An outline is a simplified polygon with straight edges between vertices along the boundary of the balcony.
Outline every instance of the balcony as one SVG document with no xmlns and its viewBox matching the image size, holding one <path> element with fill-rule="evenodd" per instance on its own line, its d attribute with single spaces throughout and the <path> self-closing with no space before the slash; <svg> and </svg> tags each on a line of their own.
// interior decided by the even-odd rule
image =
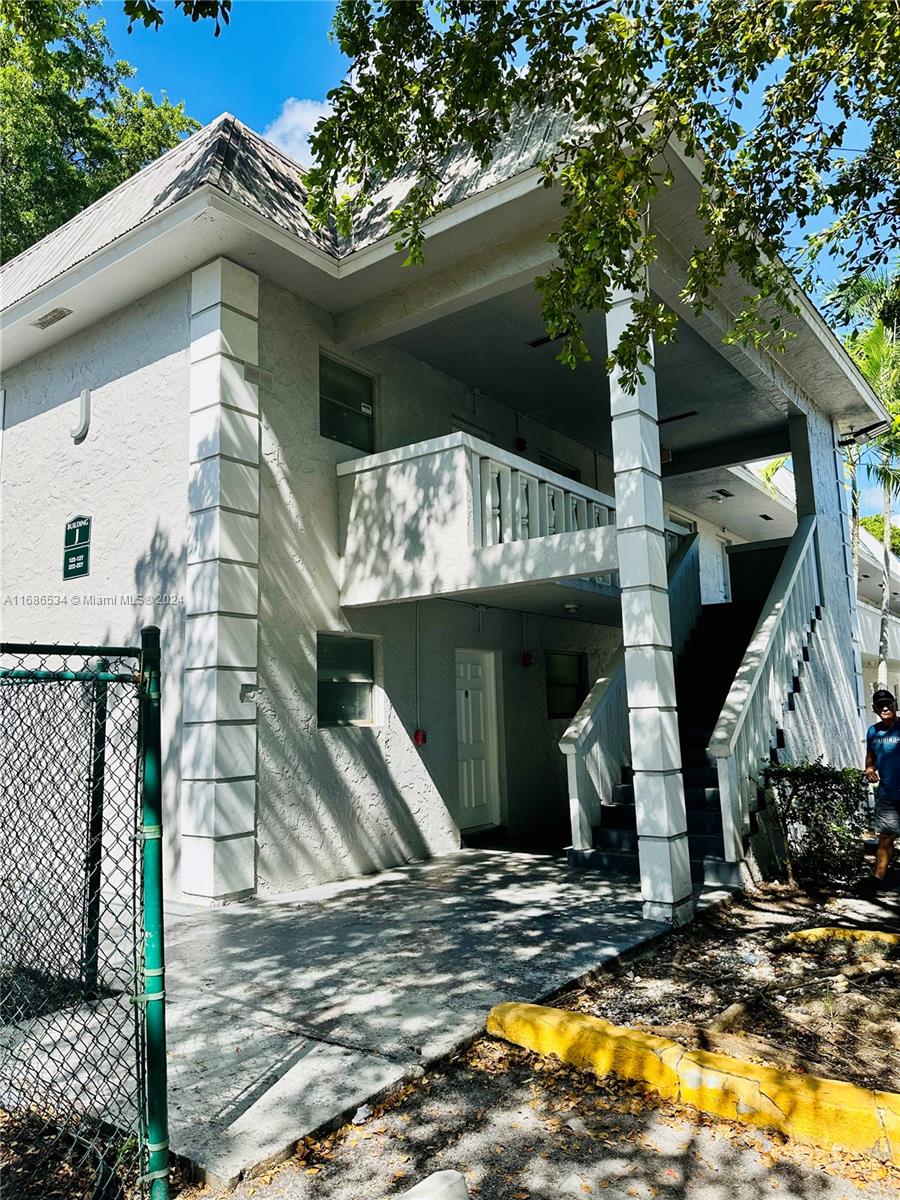
<svg viewBox="0 0 900 1200">
<path fill-rule="evenodd" d="M 879 644 L 881 613 L 880 609 L 860 599 L 857 604 L 860 625 L 861 651 L 865 659 L 877 659 L 879 652 Z M 891 612 L 888 623 L 888 660 L 893 663 L 900 663 L 900 618 Z"/>
<path fill-rule="evenodd" d="M 340 464 L 337 468 L 343 565 L 342 605 L 361 606 L 444 596 L 556 614 L 587 606 L 582 616 L 597 620 L 609 619 L 618 610 L 614 499 L 465 433 L 457 433 Z"/>
</svg>

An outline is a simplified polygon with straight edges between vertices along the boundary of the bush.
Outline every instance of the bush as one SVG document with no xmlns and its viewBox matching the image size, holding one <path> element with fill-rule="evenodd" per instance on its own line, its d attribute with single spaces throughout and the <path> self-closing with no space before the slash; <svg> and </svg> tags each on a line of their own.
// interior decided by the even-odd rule
<svg viewBox="0 0 900 1200">
<path fill-rule="evenodd" d="M 868 791 L 864 774 L 860 769 L 830 767 L 819 761 L 772 765 L 766 769 L 766 783 L 772 790 L 786 848 L 788 879 L 802 885 L 847 884 L 860 876 L 863 857 L 862 833 L 865 829 Z"/>
</svg>

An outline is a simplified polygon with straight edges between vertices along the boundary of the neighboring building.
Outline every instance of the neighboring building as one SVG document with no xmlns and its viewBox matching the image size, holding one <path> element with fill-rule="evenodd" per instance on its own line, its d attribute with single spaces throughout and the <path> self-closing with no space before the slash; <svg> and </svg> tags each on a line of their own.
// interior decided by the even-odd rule
<svg viewBox="0 0 900 1200">
<path fill-rule="evenodd" d="M 679 314 L 678 341 L 659 348 L 645 384 L 631 397 L 605 375 L 607 349 L 630 312 L 628 297 L 585 321 L 592 362 L 568 371 L 544 335 L 533 280 L 552 260 L 559 196 L 535 184 L 555 128 L 537 119 L 503 146 L 487 172 L 464 159 L 448 164 L 447 209 L 432 221 L 424 268 L 403 269 L 387 219 L 400 185 L 388 189 L 350 244 L 309 223 L 298 166 L 226 114 L 2 268 L 5 408 L 2 451 L 4 639 L 133 643 L 142 623 L 163 628 L 167 859 L 176 891 L 209 902 L 284 891 L 446 852 L 500 827 L 513 845 L 573 846 L 572 858 L 598 869 L 636 869 L 639 855 L 646 914 L 680 920 L 690 912 L 691 874 L 735 878 L 748 852 L 759 765 L 773 747 L 847 763 L 859 760 L 860 664 L 839 437 L 883 419 L 878 402 L 817 312 L 803 299 L 789 353 L 782 358 L 720 340 L 744 287 L 730 278 L 713 310 L 698 316 L 677 300 L 695 217 L 693 165 L 682 161 L 652 216 L 661 256 L 650 277 L 655 293 Z M 790 452 L 799 514 L 778 503 L 742 464 Z M 63 527 L 75 515 L 92 517 L 90 576 L 62 581 Z M 89 428 L 73 437 L 89 390 Z M 17 601 L 20 596 L 58 596 L 69 603 Z"/>
</svg>

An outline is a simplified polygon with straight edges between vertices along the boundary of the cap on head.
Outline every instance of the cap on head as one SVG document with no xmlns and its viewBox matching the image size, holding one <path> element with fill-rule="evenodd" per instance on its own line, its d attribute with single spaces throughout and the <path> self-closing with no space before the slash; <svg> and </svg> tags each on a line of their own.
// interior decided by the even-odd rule
<svg viewBox="0 0 900 1200">
<path fill-rule="evenodd" d="M 881 712 L 883 708 L 888 707 L 896 710 L 896 701 L 894 696 L 890 691 L 883 689 L 879 689 L 874 694 L 872 700 L 873 710 L 877 713 Z"/>
</svg>

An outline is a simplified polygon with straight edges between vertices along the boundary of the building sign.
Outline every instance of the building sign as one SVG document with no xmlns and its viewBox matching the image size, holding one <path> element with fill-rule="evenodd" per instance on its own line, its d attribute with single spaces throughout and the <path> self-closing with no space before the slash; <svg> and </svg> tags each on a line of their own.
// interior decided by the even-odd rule
<svg viewBox="0 0 900 1200">
<path fill-rule="evenodd" d="M 87 576 L 90 569 L 90 543 L 92 518 L 82 515 L 73 518 L 66 523 L 64 541 L 63 580 L 67 580 Z"/>
</svg>

